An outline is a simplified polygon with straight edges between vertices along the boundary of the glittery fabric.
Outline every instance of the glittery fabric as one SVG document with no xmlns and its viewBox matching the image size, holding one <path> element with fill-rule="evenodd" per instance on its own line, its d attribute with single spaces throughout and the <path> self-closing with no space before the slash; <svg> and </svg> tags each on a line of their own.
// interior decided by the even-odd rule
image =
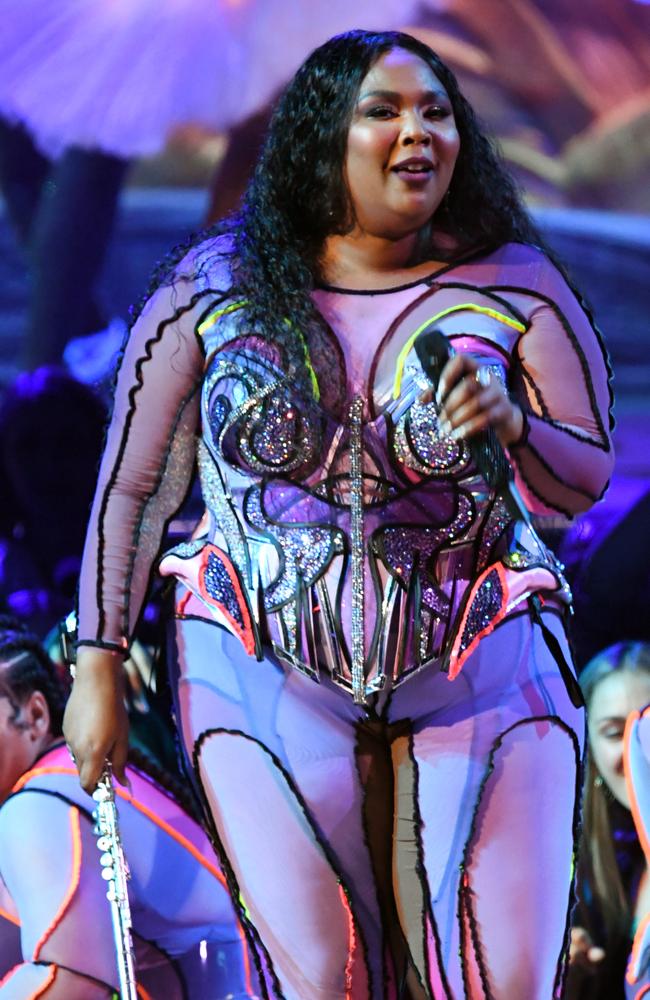
<svg viewBox="0 0 650 1000">
<path fill-rule="evenodd" d="M 448 267 L 434 281 L 373 294 L 317 289 L 313 297 L 325 323 L 316 336 L 305 330 L 303 344 L 314 378 L 299 379 L 287 365 L 281 348 L 252 329 L 245 304 L 228 300 L 228 264 L 205 244 L 183 268 L 184 276 L 200 272 L 199 286 L 187 277 L 175 287 L 161 289 L 144 311 L 127 344 L 90 530 L 80 589 L 80 641 L 125 645 L 137 617 L 164 527 L 185 492 L 196 455 L 206 510 L 201 536 L 229 555 L 235 582 L 256 621 L 256 656 L 269 649 L 311 675 L 328 673 L 359 701 L 431 660 L 444 661 L 461 630 L 466 595 L 487 567 L 500 565 L 516 578 L 513 599 L 542 590 L 570 600 L 559 566 L 533 535 L 517 538 L 502 506 L 469 460 L 465 446 L 441 436 L 436 406 L 421 400 L 429 386 L 416 357 L 415 340 L 433 316 L 457 352 L 468 352 L 516 397 L 528 415 L 529 437 L 511 449 L 519 491 L 535 513 L 584 510 L 602 491 L 613 463 L 607 423 L 607 369 L 590 320 L 551 263 L 536 249 L 514 244 Z"/>
<path fill-rule="evenodd" d="M 203 574 L 203 583 L 210 598 L 224 607 L 227 612 L 241 628 L 245 625 L 240 605 L 231 580 L 223 561 L 215 552 L 211 551 L 208 556 L 207 562 Z"/>
<path fill-rule="evenodd" d="M 364 676 L 365 653 L 364 648 L 364 560 L 365 554 L 363 520 L 363 454 L 362 423 L 363 401 L 360 397 L 355 397 L 351 404 L 349 414 L 350 436 L 350 487 L 352 571 L 352 614 L 351 618 L 352 670 L 352 683 L 354 699 L 357 703 L 365 703 Z"/>
<path fill-rule="evenodd" d="M 403 416 L 398 421 L 395 428 L 394 448 L 397 461 L 408 468 L 424 475 L 439 474 L 443 475 L 466 466 L 469 460 L 467 450 L 463 443 L 441 435 L 438 418 L 438 409 L 435 402 L 421 403 L 417 397 Z M 410 366 L 405 369 L 405 377 L 411 377 L 419 392 L 425 392 L 429 387 L 428 382 L 422 376 L 421 371 Z"/>
<path fill-rule="evenodd" d="M 466 616 L 458 650 L 462 656 L 479 634 L 489 629 L 502 609 L 504 594 L 498 571 L 494 570 L 487 575 L 474 595 L 469 608 L 469 612 Z"/>
<path fill-rule="evenodd" d="M 511 522 L 511 518 L 508 512 L 506 504 L 502 497 L 496 496 L 488 512 L 481 532 L 477 560 L 477 569 L 480 573 L 489 562 L 494 544 L 502 535 Z"/>
</svg>

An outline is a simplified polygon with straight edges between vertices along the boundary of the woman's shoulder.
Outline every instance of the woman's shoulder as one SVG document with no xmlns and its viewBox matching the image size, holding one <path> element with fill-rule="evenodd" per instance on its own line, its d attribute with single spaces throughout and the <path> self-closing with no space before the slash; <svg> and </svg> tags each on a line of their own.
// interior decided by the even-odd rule
<svg viewBox="0 0 650 1000">
<path fill-rule="evenodd" d="M 479 248 L 456 262 L 450 270 L 450 277 L 472 280 L 481 285 L 507 289 L 536 292 L 549 295 L 567 285 L 561 269 L 544 248 L 536 244 L 511 241 L 496 246 Z"/>
<path fill-rule="evenodd" d="M 175 281 L 190 280 L 200 288 L 213 288 L 222 292 L 227 292 L 233 284 L 232 274 L 235 251 L 235 237 L 229 233 L 220 233 L 215 235 L 203 235 L 190 245 L 175 266 L 173 271 Z"/>
</svg>

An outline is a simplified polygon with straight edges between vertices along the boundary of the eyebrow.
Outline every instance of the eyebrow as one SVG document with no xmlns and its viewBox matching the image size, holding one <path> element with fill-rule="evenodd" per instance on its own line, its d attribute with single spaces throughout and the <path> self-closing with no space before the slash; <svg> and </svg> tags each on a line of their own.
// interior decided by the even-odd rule
<svg viewBox="0 0 650 1000">
<path fill-rule="evenodd" d="M 398 92 L 387 90 L 374 90 L 360 94 L 359 98 L 359 102 L 372 97 L 379 97 L 390 100 L 397 101 L 401 99 L 403 95 Z M 433 100 L 441 100 L 439 99 L 449 100 L 447 93 L 443 90 L 427 90 L 421 96 L 424 101 Z"/>
<path fill-rule="evenodd" d="M 604 724 L 608 724 L 615 723 L 619 724 L 621 723 L 625 723 L 627 716 L 607 716 L 596 720 L 596 725 L 600 726 Z"/>
</svg>

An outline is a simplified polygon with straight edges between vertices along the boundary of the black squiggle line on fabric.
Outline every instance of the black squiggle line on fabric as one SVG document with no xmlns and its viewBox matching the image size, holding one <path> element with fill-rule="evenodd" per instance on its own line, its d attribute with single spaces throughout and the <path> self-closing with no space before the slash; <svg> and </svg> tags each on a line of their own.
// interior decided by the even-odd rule
<svg viewBox="0 0 650 1000">
<path fill-rule="evenodd" d="M 89 822 L 94 823 L 92 812 L 73 799 L 60 792 L 54 790 L 31 786 L 28 784 L 22 788 L 8 796 L 1 805 L 0 810 L 10 802 L 20 796 L 28 793 L 45 795 L 59 800 L 65 804 L 78 810 L 81 815 Z M 36 779 L 40 776 L 36 776 Z"/>
<path fill-rule="evenodd" d="M 413 811 L 413 827 L 415 835 L 417 856 L 416 865 L 416 873 L 420 882 L 433 935 L 440 977 L 445 993 L 445 1000 L 452 1000 L 452 996 L 447 978 L 442 955 L 441 944 L 436 921 L 434 914 L 430 888 L 427 876 L 424 855 L 424 847 L 421 834 L 424 823 L 420 809 L 419 794 L 419 769 L 415 753 L 413 730 L 411 726 L 408 733 L 408 753 L 413 768 L 414 780 Z M 432 996 L 431 979 L 426 919 L 423 912 L 422 917 L 426 984 L 422 979 L 422 974 L 413 961 L 412 963 L 422 987 Z"/>
<path fill-rule="evenodd" d="M 96 597 L 98 617 L 96 639 L 100 641 L 105 628 L 105 614 L 103 597 L 104 579 L 103 569 L 105 544 L 104 523 L 110 498 L 115 485 L 124 456 L 131 426 L 136 410 L 135 397 L 143 385 L 142 368 L 146 361 L 151 360 L 154 346 L 161 341 L 167 327 L 176 322 L 186 313 L 191 311 L 200 300 L 212 292 L 208 290 L 195 293 L 185 307 L 172 316 L 160 322 L 157 327 L 156 333 L 145 342 L 144 352 L 137 360 L 134 367 L 135 380 L 128 391 L 129 408 L 125 417 L 121 440 L 113 465 L 111 473 L 104 489 L 97 520 L 97 570 Z"/>
<path fill-rule="evenodd" d="M 35 961 L 29 960 L 25 960 L 14 970 L 8 970 L 12 973 L 23 966 L 34 966 L 44 968 L 54 967 L 70 973 L 95 984 L 110 991 L 113 996 L 117 987 L 113 984 L 105 981 L 94 976 L 89 973 L 84 973 L 77 969 L 73 968 L 58 961 L 48 961 L 44 959 L 39 959 Z M 37 998 L 42 994 L 36 993 Z"/>
<path fill-rule="evenodd" d="M 510 285 L 489 286 L 496 290 L 521 294 L 529 298 L 538 299 L 549 307 L 558 320 L 573 347 L 579 362 L 595 420 L 603 441 L 601 448 L 607 452 L 611 450 L 606 430 L 601 417 L 585 353 L 570 323 L 555 301 L 549 296 L 539 291 Z M 601 351 L 607 375 L 607 382 L 609 397 L 608 415 L 609 419 L 609 430 L 613 430 L 614 424 L 612 412 L 613 398 L 611 383 L 613 372 L 600 330 L 595 324 L 592 313 L 573 285 L 564 279 L 587 318 Z M 521 334 L 516 343 L 515 352 L 519 355 L 519 346 L 525 334 Z M 525 367 L 518 357 L 521 367 Z"/>
<path fill-rule="evenodd" d="M 200 798 L 205 819 L 205 828 L 223 871 L 233 906 L 241 924 L 255 965 L 263 1000 L 285 1000 L 270 957 L 260 937 L 259 933 L 246 913 L 242 904 L 240 888 L 234 870 L 231 865 L 218 832 L 204 787 L 199 764 L 201 746 L 208 731 L 204 731 L 194 743 L 192 754 L 192 767 L 195 787 Z M 274 995 L 273 999 L 269 994 L 263 967 L 260 957 L 260 952 L 264 955 L 266 966 L 272 980 Z"/>
<path fill-rule="evenodd" d="M 125 592 L 131 595 L 131 584 L 136 563 L 136 556 L 143 526 L 151 503 L 156 498 L 165 478 L 169 460 L 175 441 L 176 432 L 180 423 L 185 417 L 186 409 L 201 387 L 196 383 L 181 401 L 177 415 L 170 429 L 167 446 L 159 465 L 159 471 L 155 485 L 146 501 L 141 507 L 137 520 L 133 527 L 133 542 L 132 553 L 125 577 Z M 122 631 L 125 637 L 130 636 L 130 601 L 127 600 L 123 609 Z M 149 571 L 145 592 L 145 597 L 150 587 L 153 576 L 156 570 L 157 558 L 155 556 Z M 166 530 L 175 512 L 173 512 L 161 525 L 160 543 L 162 545 Z M 192 475 L 190 481 L 182 499 L 176 509 L 180 509 L 192 487 Z"/>
<path fill-rule="evenodd" d="M 528 491 L 547 507 L 552 508 L 572 520 L 576 515 L 576 511 L 565 507 L 556 500 L 551 500 L 543 495 L 530 480 L 521 459 L 517 463 L 517 470 Z M 593 503 L 601 499 L 609 487 L 609 479 L 598 496 L 594 496 L 573 487 L 563 482 L 541 457 L 528 440 L 521 448 L 528 450 L 533 456 L 562 488 L 570 492 L 583 497 Z"/>
<path fill-rule="evenodd" d="M 548 462 L 540 453 L 529 439 L 526 445 L 526 450 L 532 454 L 549 475 L 551 475 L 556 482 L 566 489 L 572 492 L 584 497 L 594 503 L 600 498 L 591 493 L 569 483 L 556 472 Z M 535 415 L 528 415 L 534 419 Z M 558 431 L 562 428 L 554 428 Z"/>
<path fill-rule="evenodd" d="M 470 890 L 464 883 L 464 877 L 468 868 L 473 847 L 472 841 L 475 836 L 479 813 L 487 784 L 494 771 L 496 756 L 507 736 L 521 727 L 546 722 L 558 727 L 569 737 L 576 757 L 576 793 L 574 802 L 572 863 L 574 872 L 577 855 L 578 831 L 576 824 L 580 814 L 580 788 L 582 769 L 579 740 L 574 730 L 559 716 L 550 715 L 532 716 L 519 720 L 499 734 L 491 745 L 485 770 L 480 783 L 461 860 L 458 893 L 457 915 L 462 942 L 463 906 L 466 910 L 477 964 L 485 995 L 484 1000 L 493 1000 L 472 904 Z M 569 888 L 569 902 L 563 943 L 556 967 L 555 983 L 566 974 L 565 952 L 571 913 L 573 905 L 574 889 L 572 884 Z M 461 948 L 461 967 L 466 995 L 469 996 L 466 964 Z"/>
<path fill-rule="evenodd" d="M 223 734 L 241 737 L 258 746 L 270 759 L 285 780 L 289 789 L 294 796 L 314 837 L 316 842 L 321 849 L 335 876 L 337 883 L 345 895 L 350 915 L 352 919 L 356 936 L 361 945 L 367 973 L 370 996 L 373 992 L 372 974 L 368 958 L 368 947 L 361 927 L 354 913 L 351 895 L 348 885 L 341 872 L 338 871 L 333 852 L 326 840 L 322 836 L 312 818 L 307 805 L 293 778 L 285 768 L 281 760 L 267 747 L 259 740 L 241 730 L 216 727 L 202 732 L 195 744 L 194 757 L 198 761 L 202 746 L 209 738 Z"/>
</svg>

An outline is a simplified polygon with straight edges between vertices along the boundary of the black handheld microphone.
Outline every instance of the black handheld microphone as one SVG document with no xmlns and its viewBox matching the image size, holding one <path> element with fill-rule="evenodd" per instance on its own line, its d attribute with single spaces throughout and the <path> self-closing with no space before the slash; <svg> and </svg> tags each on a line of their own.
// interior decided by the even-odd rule
<svg viewBox="0 0 650 1000">
<path fill-rule="evenodd" d="M 505 452 L 493 428 L 489 428 L 467 439 L 466 444 L 475 465 L 489 486 L 503 497 L 512 516 L 518 520 L 523 520 L 526 524 L 530 524 L 530 515 L 515 485 L 513 472 Z M 432 326 L 427 328 L 415 339 L 414 348 L 424 373 L 432 384 L 433 388 L 437 389 L 442 371 L 448 361 L 455 353 L 447 338 L 440 330 Z"/>
</svg>

